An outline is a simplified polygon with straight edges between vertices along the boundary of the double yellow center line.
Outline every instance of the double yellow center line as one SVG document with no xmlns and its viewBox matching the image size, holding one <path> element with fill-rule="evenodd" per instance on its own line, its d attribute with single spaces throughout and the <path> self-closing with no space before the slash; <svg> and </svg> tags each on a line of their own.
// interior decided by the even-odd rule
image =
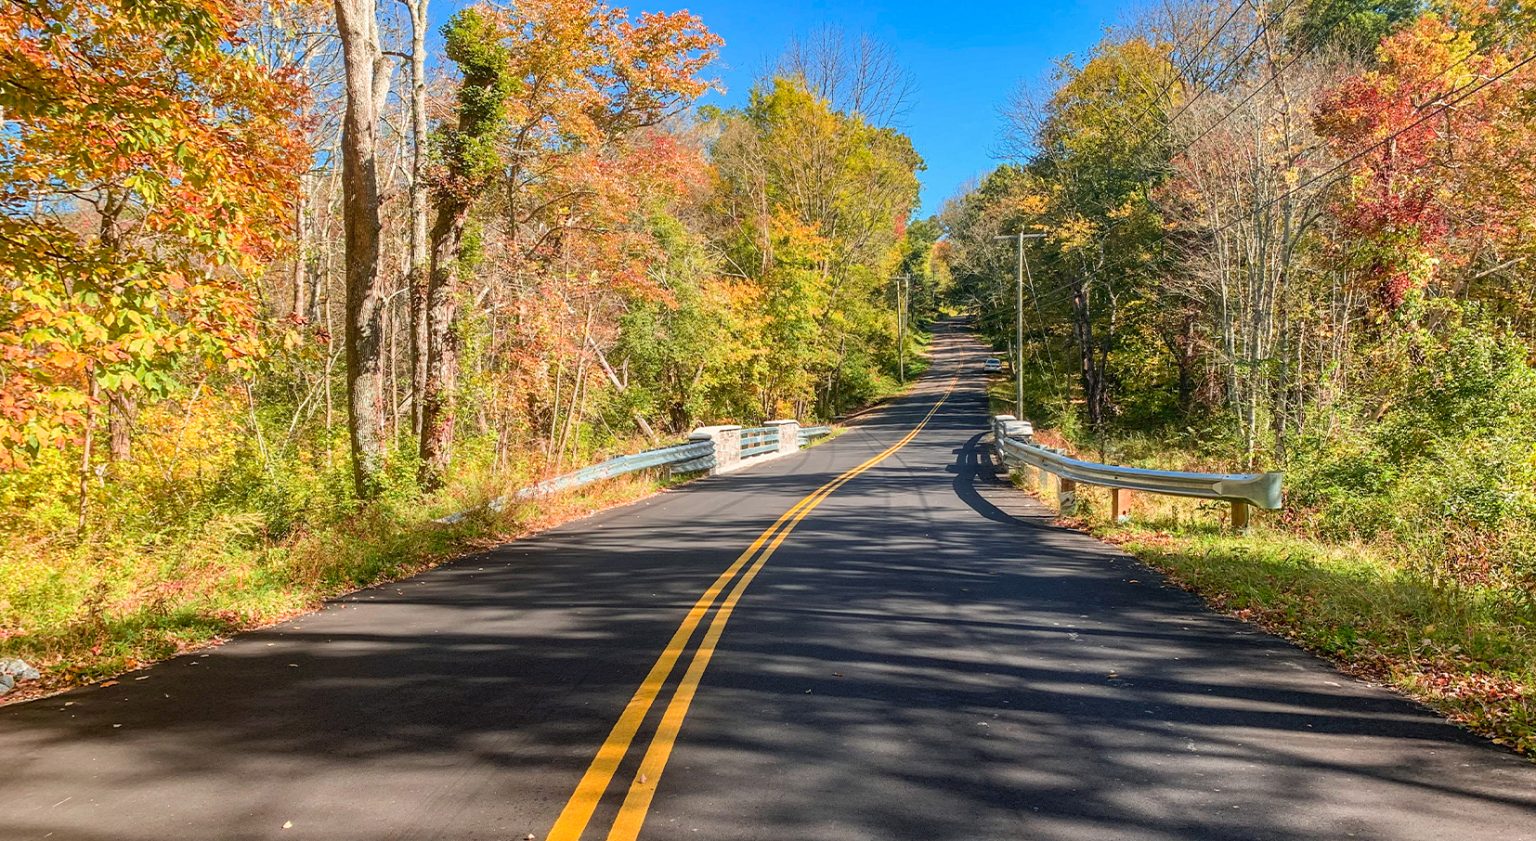
<svg viewBox="0 0 1536 841">
<path fill-rule="evenodd" d="M 731 588 L 714 615 L 662 717 L 607 836 L 608 841 L 632 841 L 638 837 L 653 796 L 697 689 L 733 610 L 750 583 L 799 522 L 837 489 L 901 449 L 919 434 L 950 395 L 954 386 L 953 380 L 921 421 L 899 441 L 802 498 L 761 534 L 699 597 L 635 692 L 586 771 L 547 837 L 548 841 L 579 841 L 620 765 L 694 633 L 723 591 Z"/>
</svg>

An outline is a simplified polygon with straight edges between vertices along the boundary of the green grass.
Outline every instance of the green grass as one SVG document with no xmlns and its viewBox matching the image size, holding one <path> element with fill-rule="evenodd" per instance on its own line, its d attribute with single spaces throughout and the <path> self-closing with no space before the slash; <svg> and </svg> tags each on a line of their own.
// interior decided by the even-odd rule
<svg viewBox="0 0 1536 841">
<path fill-rule="evenodd" d="M 1533 757 L 1536 749 L 1536 607 L 1531 600 L 1507 590 L 1433 582 L 1399 566 L 1370 546 L 1331 546 L 1285 534 L 1259 531 L 1244 536 L 1194 529 L 1161 530 L 1146 525 L 1108 529 L 1105 535 L 1199 594 L 1216 607 L 1274 631 L 1364 677 L 1387 683 L 1470 729 Z"/>
</svg>

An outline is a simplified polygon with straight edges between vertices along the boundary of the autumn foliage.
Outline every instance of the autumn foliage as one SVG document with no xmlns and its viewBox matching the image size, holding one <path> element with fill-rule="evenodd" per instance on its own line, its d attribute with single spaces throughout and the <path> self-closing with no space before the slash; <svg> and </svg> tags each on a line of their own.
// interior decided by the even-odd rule
<svg viewBox="0 0 1536 841">
<path fill-rule="evenodd" d="M 932 224 L 911 223 L 921 162 L 907 138 L 804 72 L 767 73 L 739 109 L 700 108 L 722 40 L 688 11 L 641 11 L 582 0 L 540 0 L 429 11 L 423 3 L 209 0 L 18 0 L 0 5 L 0 203 L 0 652 L 22 654 L 62 682 L 127 665 L 304 606 L 320 596 L 420 566 L 506 522 L 444 530 L 432 520 L 606 455 L 675 441 L 701 423 L 825 418 L 896 388 L 896 322 L 890 275 L 910 273 L 918 317 L 933 310 Z"/>
<path fill-rule="evenodd" d="M 1358 280 L 1388 311 L 1398 309 L 1409 295 L 1485 256 L 1505 254 L 1529 240 L 1536 217 L 1536 140 L 1529 131 L 1529 93 L 1536 84 L 1536 68 L 1513 43 L 1479 42 L 1478 29 L 1492 24 L 1493 8 L 1471 1 L 1442 13 L 1428 12 L 1380 44 L 1377 67 L 1341 83 L 1318 104 L 1317 130 L 1347 167 L 1348 187 L 1340 196 L 1334 212 L 1353 238 L 1347 259 L 1358 268 Z"/>
<path fill-rule="evenodd" d="M 89 2 L 23 0 L 0 7 L 0 106 L 8 123 L 0 158 L 6 188 L 0 200 L 0 265 L 7 266 L 0 306 L 0 469 L 20 469 L 41 448 L 63 446 L 82 439 L 105 391 L 165 396 L 203 375 L 183 363 L 194 356 L 214 366 L 239 368 L 259 353 L 259 310 L 252 278 L 288 247 L 294 188 L 308 150 L 294 114 L 304 90 L 290 71 L 264 66 L 241 50 L 237 32 L 252 10 L 233 2 Z"/>
</svg>

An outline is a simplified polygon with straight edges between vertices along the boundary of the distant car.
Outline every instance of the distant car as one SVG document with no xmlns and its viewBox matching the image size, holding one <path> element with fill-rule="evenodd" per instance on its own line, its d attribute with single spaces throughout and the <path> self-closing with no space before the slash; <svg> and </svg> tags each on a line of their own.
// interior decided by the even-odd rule
<svg viewBox="0 0 1536 841">
<path fill-rule="evenodd" d="M 1002 364 L 999 358 L 986 358 L 983 363 L 983 369 L 985 373 L 1000 373 L 1002 370 Z"/>
</svg>

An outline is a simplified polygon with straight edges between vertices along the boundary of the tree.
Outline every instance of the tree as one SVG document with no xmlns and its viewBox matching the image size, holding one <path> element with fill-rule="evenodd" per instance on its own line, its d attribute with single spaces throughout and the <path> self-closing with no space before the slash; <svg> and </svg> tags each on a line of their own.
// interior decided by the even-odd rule
<svg viewBox="0 0 1536 841">
<path fill-rule="evenodd" d="M 377 122 L 388 93 L 390 65 L 381 51 L 375 0 L 335 0 L 337 27 L 343 47 L 346 72 L 346 111 L 342 135 L 346 280 L 346 319 L 345 334 L 350 436 L 356 493 L 365 498 L 376 495 L 383 456 L 385 416 L 381 356 L 383 330 L 379 272 L 380 212 Z"/>
<path fill-rule="evenodd" d="M 1297 50 L 1318 51 L 1325 47 L 1333 47 L 1358 60 L 1370 60 L 1382 40 L 1418 16 L 1425 6 L 1424 0 L 1307 0 L 1290 32 Z"/>
<path fill-rule="evenodd" d="M 430 270 L 430 256 L 428 240 L 428 204 L 430 189 L 428 182 L 429 136 L 426 96 L 426 34 L 428 26 L 428 0 L 400 0 L 408 9 L 411 31 L 410 63 L 412 146 L 410 185 L 410 251 L 408 275 L 410 310 L 411 386 L 412 432 L 419 437 L 423 429 L 423 407 L 428 368 L 428 274 Z"/>
<path fill-rule="evenodd" d="M 719 238 L 729 263 L 757 286 L 766 319 L 757 337 L 765 360 L 771 350 L 773 363 L 757 373 L 763 411 L 768 414 L 813 405 L 826 416 L 872 393 L 878 370 L 895 371 L 896 317 L 889 294 L 891 278 L 899 264 L 906 223 L 916 203 L 921 160 L 907 137 L 892 129 L 875 127 L 856 115 L 836 111 L 829 102 L 808 90 L 802 79 L 781 77 L 759 83 L 744 110 L 712 114 L 721 133 L 712 151 L 721 181 Z"/>
<path fill-rule="evenodd" d="M 421 394 L 420 452 L 423 484 L 439 485 L 451 455 L 453 432 L 453 386 L 459 364 L 455 317 L 461 242 L 471 204 L 503 167 L 498 145 L 505 127 L 507 99 L 517 84 L 511 73 L 510 56 L 490 15 L 477 7 L 457 13 L 444 28 L 447 57 L 459 66 L 463 79 L 458 90 L 457 127 L 440 130 L 434 141 L 442 163 L 434 183 L 435 217 L 431 230 L 431 264 L 426 293 L 425 377 Z"/>
<path fill-rule="evenodd" d="M 447 30 L 464 76 L 456 131 L 442 133 L 439 204 L 433 235 L 432 301 L 429 311 L 429 358 L 422 440 L 423 474 L 429 484 L 439 480 L 451 457 L 459 361 L 455 346 L 455 272 L 462 270 L 458 238 L 492 174 L 500 175 L 500 187 L 482 205 L 495 214 L 484 236 L 505 250 L 503 263 L 519 287 L 549 280 L 557 314 L 571 305 L 573 280 L 617 296 L 654 290 L 645 265 L 656 252 L 650 233 L 634 218 L 654 192 L 670 193 L 689 168 L 686 151 L 660 133 L 648 133 L 704 92 L 709 84 L 699 76 L 721 42 L 694 15 L 649 13 L 631 19 L 624 11 L 583 0 L 530 0 L 511 8 L 477 7 Z M 578 345 L 578 369 L 584 371 L 594 332 L 587 316 Z M 591 315 L 601 296 L 583 291 Z M 507 96 L 514 79 L 518 96 Z"/>
<path fill-rule="evenodd" d="M 805 38 L 794 38 L 780 58 L 776 71 L 777 75 L 799 79 L 807 89 L 826 101 L 835 109 L 882 127 L 896 123 L 908 110 L 915 87 L 912 77 L 899 63 L 893 50 L 865 33 L 855 38 L 835 27 L 826 27 Z"/>
<path fill-rule="evenodd" d="M 8 267 L 0 288 L 0 469 L 15 470 L 41 449 L 80 441 L 82 490 L 92 457 L 92 430 L 103 402 L 110 400 L 114 454 L 126 458 L 131 410 L 139 397 L 169 395 L 179 386 L 180 365 L 197 357 L 240 370 L 260 352 L 253 279 L 280 250 L 291 227 L 294 185 L 308 154 L 294 119 L 301 91 L 288 74 L 263 65 L 240 47 L 239 30 L 252 11 L 241 3 L 216 0 L 146 4 L 121 0 L 82 2 L 13 2 L 0 10 L 0 104 L 9 128 L 0 139 L 0 166 L 7 189 L 0 196 L 0 263 Z"/>
<path fill-rule="evenodd" d="M 1315 120 L 1317 130 L 1348 165 L 1348 181 L 1333 210 L 1352 241 L 1343 259 L 1354 269 L 1356 279 L 1381 309 L 1390 312 L 1439 279 L 1453 279 L 1460 268 L 1504 263 L 1512 254 L 1529 253 L 1528 233 L 1536 223 L 1536 142 L 1532 141 L 1529 98 L 1536 85 L 1536 70 L 1520 65 L 1518 56 L 1500 43 L 1481 43 L 1477 32 L 1488 23 L 1489 10 L 1471 3 L 1457 24 L 1435 13 L 1426 14 L 1381 43 L 1378 66 L 1338 84 L 1320 103 Z"/>
</svg>

